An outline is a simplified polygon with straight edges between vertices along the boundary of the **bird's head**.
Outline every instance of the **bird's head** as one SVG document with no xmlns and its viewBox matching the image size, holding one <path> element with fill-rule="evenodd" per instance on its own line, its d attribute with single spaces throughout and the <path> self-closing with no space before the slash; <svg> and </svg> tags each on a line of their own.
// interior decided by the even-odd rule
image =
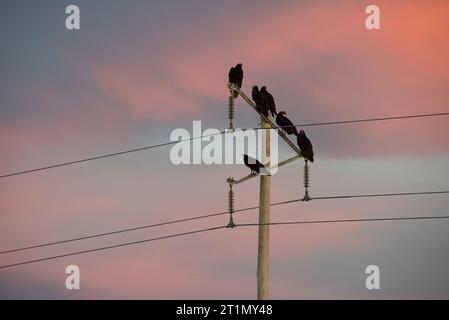
<svg viewBox="0 0 449 320">
<path fill-rule="evenodd" d="M 283 116 L 281 115 L 286 115 L 286 112 L 285 111 L 281 111 L 277 114 L 279 115 Z"/>
<path fill-rule="evenodd" d="M 254 85 L 252 88 L 253 91 L 258 91 L 259 90 L 257 85 Z"/>
<path fill-rule="evenodd" d="M 264 91 L 268 88 L 266 86 L 262 86 L 261 90 L 265 90 Z"/>
<path fill-rule="evenodd" d="M 301 135 L 305 135 L 305 133 L 303 129 L 301 129 L 299 134 Z"/>
<path fill-rule="evenodd" d="M 238 63 L 236 66 L 237 68 L 242 69 L 242 63 Z"/>
</svg>

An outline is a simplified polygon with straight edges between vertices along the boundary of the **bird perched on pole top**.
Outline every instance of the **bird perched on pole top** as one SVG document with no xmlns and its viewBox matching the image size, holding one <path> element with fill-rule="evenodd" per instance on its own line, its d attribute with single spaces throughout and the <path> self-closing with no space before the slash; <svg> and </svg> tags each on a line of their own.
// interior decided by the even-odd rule
<svg viewBox="0 0 449 320">
<path fill-rule="evenodd" d="M 262 86 L 261 90 L 260 88 L 260 93 L 264 102 L 265 107 L 268 108 L 271 113 L 272 117 L 275 117 L 277 114 L 276 109 L 276 105 L 273 97 L 267 90 L 266 86 Z"/>
<path fill-rule="evenodd" d="M 314 154 L 312 145 L 310 141 L 305 134 L 304 130 L 300 130 L 300 132 L 297 136 L 297 143 L 301 151 L 302 156 L 303 156 L 307 162 L 307 160 L 313 163 L 314 161 Z"/>
<path fill-rule="evenodd" d="M 236 67 L 231 67 L 228 75 L 229 83 L 231 83 L 236 87 L 240 89 L 242 87 L 243 77 L 243 73 L 242 64 L 240 63 L 235 66 Z M 237 98 L 238 94 L 235 90 L 233 93 L 233 97 L 236 98 Z"/>
<path fill-rule="evenodd" d="M 260 169 L 265 167 L 265 166 L 256 159 L 250 157 L 246 154 L 243 155 L 244 159 L 244 162 L 247 167 L 251 169 L 251 173 L 260 173 Z"/>
<path fill-rule="evenodd" d="M 297 129 L 296 128 L 290 120 L 286 117 L 286 112 L 284 111 L 282 111 L 278 113 L 276 119 L 276 124 L 284 131 L 289 135 L 294 134 L 294 135 L 298 135 Z"/>
<path fill-rule="evenodd" d="M 252 89 L 252 98 L 256 105 L 257 110 L 261 113 L 266 117 L 268 117 L 268 109 L 264 104 L 264 102 L 261 94 L 257 85 L 254 85 Z"/>
</svg>

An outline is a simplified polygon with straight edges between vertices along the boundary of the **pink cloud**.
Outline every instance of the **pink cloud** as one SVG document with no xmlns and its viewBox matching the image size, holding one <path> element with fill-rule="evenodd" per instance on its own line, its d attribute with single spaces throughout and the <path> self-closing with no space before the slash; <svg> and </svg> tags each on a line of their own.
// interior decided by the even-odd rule
<svg viewBox="0 0 449 320">
<path fill-rule="evenodd" d="M 127 69 L 110 61 L 94 69 L 94 77 L 102 90 L 129 111 L 134 120 L 152 120 L 166 122 L 175 119 L 197 117 L 211 102 L 225 105 L 227 93 L 225 86 L 228 68 L 237 61 L 244 63 L 245 71 L 244 88 L 247 93 L 252 84 L 266 81 L 281 107 L 287 111 L 296 122 L 358 118 L 447 111 L 448 60 L 449 50 L 446 39 L 448 23 L 445 15 L 447 4 L 440 2 L 428 3 L 412 2 L 404 4 L 385 2 L 379 2 L 382 15 L 382 30 L 369 32 L 364 26 L 364 5 L 352 2 L 343 4 L 286 5 L 271 9 L 269 14 L 241 11 L 245 21 L 244 29 L 228 20 L 218 21 L 207 30 L 198 30 L 195 38 L 183 37 L 161 49 L 161 54 L 152 58 L 151 63 L 159 67 L 156 73 L 147 63 L 133 61 Z M 370 145 L 370 150 L 361 150 L 360 155 L 386 154 L 384 142 L 389 140 L 396 145 L 395 154 L 412 153 L 443 152 L 448 146 L 446 123 L 442 121 L 423 121 L 418 123 L 398 121 L 393 127 L 386 123 L 379 123 L 375 126 L 353 126 L 350 130 L 354 136 L 362 137 L 363 145 Z M 339 146 L 340 153 L 345 155 L 355 150 L 355 144 Z M 400 142 L 408 139 L 411 132 L 421 132 L 413 136 L 413 143 Z M 306 104 L 314 104 L 313 109 Z"/>
<path fill-rule="evenodd" d="M 94 70 L 94 78 L 101 89 L 116 102 L 127 109 L 133 119 L 138 120 L 152 119 L 163 122 L 168 120 L 189 117 L 198 110 L 198 101 L 189 93 L 179 89 L 177 85 L 172 85 L 159 74 L 152 74 L 148 71 L 128 68 L 123 68 L 119 66 L 108 66 L 110 67 Z"/>
<path fill-rule="evenodd" d="M 115 148 L 122 142 L 129 138 L 126 128 L 127 119 L 121 111 L 110 107 L 100 98 L 85 93 L 79 96 L 76 92 L 64 92 L 55 85 L 48 83 L 43 83 L 24 89 L 21 98 L 21 103 L 32 106 L 38 106 L 41 113 L 37 117 L 34 112 L 9 119 L 0 122 L 0 150 L 4 156 L 0 160 L 4 174 L 9 170 L 20 170 L 27 167 L 34 167 L 51 163 L 66 161 L 71 158 L 80 158 L 82 154 L 91 154 L 99 148 L 92 149 L 97 142 L 104 149 L 111 145 Z"/>
<path fill-rule="evenodd" d="M 105 251 L 100 254 L 76 256 L 53 262 L 54 267 L 46 263 L 33 265 L 32 272 L 36 278 L 64 291 L 62 270 L 69 263 L 79 264 L 83 273 L 83 298 L 172 298 L 176 297 L 203 298 L 252 298 L 254 294 L 255 255 L 257 246 L 257 227 L 241 228 L 233 230 L 224 230 Z M 101 175 L 95 175 L 100 181 L 90 180 L 88 187 L 84 176 L 79 176 L 80 182 L 73 177 L 38 177 L 32 180 L 21 180 L 3 187 L 4 200 L 1 206 L 3 215 L 2 250 L 39 242 L 57 240 L 137 225 L 138 217 L 143 223 L 160 222 L 175 218 L 177 203 L 157 202 L 158 192 L 145 184 L 150 178 L 160 180 L 158 173 L 139 174 L 140 180 L 136 181 L 134 174 L 128 175 L 116 171 L 110 179 L 120 181 L 120 185 L 125 186 L 132 182 L 136 190 L 146 189 L 152 196 L 140 201 L 148 206 L 150 216 L 135 215 L 136 205 L 131 203 L 132 194 L 109 190 L 102 184 L 107 183 Z M 297 258 L 313 252 L 340 250 L 342 246 L 353 249 L 365 245 L 357 238 L 359 227 L 355 225 L 340 226 L 300 227 L 272 227 L 272 263 L 284 263 L 293 256 Z M 225 224 L 228 216 L 221 216 L 213 221 L 204 220 L 162 228 L 149 229 L 142 232 L 86 241 L 77 244 L 52 247 L 29 253 L 17 255 L 18 261 L 35 256 L 44 256 L 124 242 L 197 229 L 201 226 Z M 210 185 L 205 184 L 194 193 L 187 194 L 193 204 L 183 210 L 182 217 L 201 214 L 222 208 L 213 197 L 200 202 L 202 193 L 201 188 L 210 189 Z M 238 208 L 245 206 L 244 200 L 254 198 L 253 189 L 241 187 L 238 191 Z M 257 221 L 257 209 L 249 213 L 235 215 L 236 222 Z M 277 211 L 281 208 L 273 208 L 272 221 L 296 220 Z M 2 258 L 2 265 L 16 260 L 12 256 Z M 284 285 L 281 280 L 273 285 L 283 291 Z M 206 176 L 199 175 L 196 179 L 208 181 Z M 27 201 L 17 201 L 18 195 Z M 184 190 L 186 185 L 181 183 L 179 188 Z M 190 174 L 178 178 L 186 180 Z M 27 219 L 17 219 L 19 214 Z M 297 295 L 299 290 L 290 290 Z M 172 187 L 172 194 L 178 191 Z M 277 192 L 284 193 L 282 188 Z M 325 211 L 314 211 L 319 214 Z M 196 203 L 201 210 L 195 208 Z"/>
</svg>

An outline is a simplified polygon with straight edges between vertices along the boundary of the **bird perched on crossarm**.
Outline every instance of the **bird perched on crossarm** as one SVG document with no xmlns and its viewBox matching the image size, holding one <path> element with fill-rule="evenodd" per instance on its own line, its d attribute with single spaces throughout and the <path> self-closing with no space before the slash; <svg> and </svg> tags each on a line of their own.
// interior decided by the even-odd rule
<svg viewBox="0 0 449 320">
<path fill-rule="evenodd" d="M 261 113 L 266 117 L 268 117 L 268 109 L 264 104 L 264 102 L 261 94 L 257 85 L 254 85 L 252 89 L 252 98 L 256 105 L 257 110 Z"/>
<path fill-rule="evenodd" d="M 265 107 L 268 108 L 271 113 L 272 117 L 275 117 L 277 114 L 276 109 L 276 105 L 273 96 L 267 91 L 266 86 L 262 86 L 261 90 L 260 88 L 260 93 L 264 102 Z"/>
<path fill-rule="evenodd" d="M 290 120 L 286 117 L 286 112 L 284 111 L 282 111 L 278 113 L 276 119 L 276 124 L 284 131 L 289 135 L 294 134 L 294 135 L 298 135 L 297 129 L 296 128 Z"/>
<path fill-rule="evenodd" d="M 231 83 L 236 87 L 240 89 L 242 87 L 243 77 L 243 73 L 242 64 L 240 63 L 235 66 L 236 67 L 231 67 L 228 75 L 229 83 Z M 238 93 L 239 92 L 233 91 L 233 92 L 233 97 L 237 99 Z"/>
<path fill-rule="evenodd" d="M 244 159 L 244 162 L 247 167 L 251 169 L 251 173 L 260 173 L 260 169 L 264 167 L 265 166 L 256 159 L 251 158 L 246 154 L 243 155 Z"/>
<path fill-rule="evenodd" d="M 314 156 L 313 147 L 310 141 L 305 134 L 304 130 L 300 130 L 300 132 L 297 136 L 297 143 L 300 149 L 302 156 L 307 160 L 313 163 L 314 161 Z"/>
</svg>

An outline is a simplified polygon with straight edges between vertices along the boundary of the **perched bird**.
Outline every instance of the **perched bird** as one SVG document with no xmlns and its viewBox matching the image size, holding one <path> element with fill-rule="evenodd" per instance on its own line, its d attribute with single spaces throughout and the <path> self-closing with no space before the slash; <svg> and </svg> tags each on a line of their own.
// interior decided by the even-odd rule
<svg viewBox="0 0 449 320">
<path fill-rule="evenodd" d="M 290 120 L 284 115 L 286 115 L 286 111 L 282 111 L 278 113 L 276 119 L 276 124 L 289 135 L 293 134 L 298 135 L 297 129 L 296 128 Z"/>
<path fill-rule="evenodd" d="M 297 143 L 301 151 L 301 153 L 306 160 L 307 161 L 314 162 L 314 154 L 312 145 L 310 141 L 305 134 L 304 130 L 300 130 L 300 132 L 297 136 Z"/>
<path fill-rule="evenodd" d="M 235 66 L 236 67 L 231 67 L 228 75 L 229 83 L 231 83 L 235 86 L 240 89 L 242 87 L 243 77 L 243 73 L 242 64 L 240 63 Z M 235 90 L 233 93 L 234 98 L 237 98 L 238 94 Z"/>
<path fill-rule="evenodd" d="M 247 167 L 251 169 L 251 173 L 260 173 L 260 168 L 262 168 L 265 166 L 258 161 L 258 160 L 251 158 L 246 154 L 244 154 L 244 162 Z"/>
<path fill-rule="evenodd" d="M 260 92 L 258 88 L 259 87 L 255 85 L 252 89 L 252 98 L 256 105 L 257 110 L 266 116 L 267 118 L 268 116 L 268 108 L 265 107 L 263 99 Z"/>
<path fill-rule="evenodd" d="M 275 102 L 273 96 L 266 90 L 266 86 L 262 86 L 260 93 L 263 99 L 265 107 L 268 108 L 271 113 L 272 117 L 273 117 L 277 114 Z"/>
</svg>

